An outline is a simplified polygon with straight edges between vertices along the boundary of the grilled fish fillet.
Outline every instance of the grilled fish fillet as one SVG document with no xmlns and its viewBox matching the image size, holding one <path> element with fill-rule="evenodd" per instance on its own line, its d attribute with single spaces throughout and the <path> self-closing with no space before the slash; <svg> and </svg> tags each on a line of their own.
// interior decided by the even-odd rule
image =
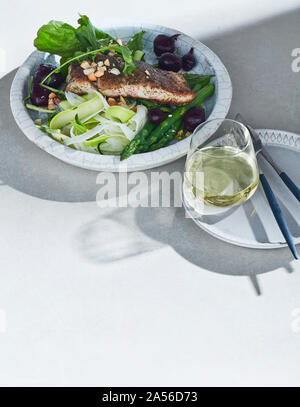
<svg viewBox="0 0 300 407">
<path fill-rule="evenodd" d="M 119 96 L 145 99 L 171 105 L 183 105 L 189 103 L 196 97 L 196 93 L 191 91 L 183 75 L 176 73 L 155 68 L 146 62 L 136 61 L 137 67 L 131 76 L 122 73 L 124 63 L 121 59 L 110 56 L 100 54 L 95 58 L 95 62 L 105 61 L 109 60 L 109 66 L 106 66 L 106 70 L 103 75 L 95 82 L 90 81 L 83 71 L 79 63 L 74 63 L 70 65 L 66 83 L 66 90 L 78 94 L 85 94 L 91 89 L 97 89 L 104 95 L 110 97 L 119 97 Z"/>
</svg>

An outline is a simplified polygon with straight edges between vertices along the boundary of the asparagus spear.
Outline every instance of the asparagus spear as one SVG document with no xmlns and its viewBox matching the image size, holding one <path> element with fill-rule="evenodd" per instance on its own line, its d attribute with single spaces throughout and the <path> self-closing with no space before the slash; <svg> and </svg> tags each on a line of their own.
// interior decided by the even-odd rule
<svg viewBox="0 0 300 407">
<path fill-rule="evenodd" d="M 155 108 L 160 106 L 160 104 L 156 102 L 149 100 L 144 100 L 142 99 L 138 102 L 140 103 L 147 107 L 149 109 Z"/>
<path fill-rule="evenodd" d="M 160 148 L 165 147 L 171 140 L 175 138 L 180 141 L 181 140 L 182 140 L 186 137 L 186 133 L 187 133 L 184 129 L 183 121 L 181 120 L 180 120 L 174 124 L 165 134 L 160 141 L 150 146 L 150 148 L 146 151 L 153 151 Z M 210 82 L 210 75 L 206 76 L 201 75 L 197 75 L 199 78 L 199 82 L 193 87 L 193 91 L 198 92 L 199 90 Z M 139 153 L 144 152 L 143 150 L 143 146 L 140 144 L 135 153 Z M 199 105 L 202 106 L 202 103 Z M 175 133 L 174 131 L 175 128 Z"/>
<path fill-rule="evenodd" d="M 170 141 L 173 140 L 181 126 L 182 121 L 181 119 L 176 122 L 175 122 L 158 142 L 151 145 L 148 151 L 153 151 L 164 147 L 169 144 Z"/>
<path fill-rule="evenodd" d="M 145 147 L 144 144 L 145 140 L 147 139 L 154 128 L 155 127 L 152 123 L 148 121 L 145 126 L 134 138 L 125 148 L 121 154 L 121 161 L 129 157 L 135 153 L 140 153 L 146 151 L 152 143 L 152 142 Z M 193 90 L 197 91 L 209 83 L 211 75 L 198 75 L 198 81 Z M 158 107 L 162 106 L 156 102 L 145 100 L 141 100 L 140 102 L 149 108 Z M 172 116 L 180 109 L 183 107 L 187 107 L 187 108 L 182 115 L 190 108 L 190 104 L 188 105 L 177 108 L 173 113 Z M 161 125 L 167 121 L 167 118 Z M 179 113 L 179 118 L 181 115 Z M 162 134 L 166 131 L 164 130 Z"/>
<path fill-rule="evenodd" d="M 201 82 L 202 81 L 206 78 L 210 78 L 214 76 L 215 75 L 206 75 L 191 73 L 186 73 L 185 72 L 184 77 L 191 87 L 192 87 L 197 84 Z"/>
<path fill-rule="evenodd" d="M 134 154 L 138 154 L 143 152 L 143 143 L 140 143 L 136 149 L 134 153 Z M 145 138 L 143 141 L 144 143 Z"/>
<path fill-rule="evenodd" d="M 143 99 L 139 100 L 139 103 L 147 107 L 148 109 L 159 108 L 163 111 L 167 112 L 171 112 L 171 107 L 165 104 L 160 104 L 160 103 L 148 100 L 141 100 Z"/>
<path fill-rule="evenodd" d="M 121 161 L 127 158 L 133 154 L 140 143 L 142 143 L 149 134 L 151 133 L 155 126 L 156 125 L 149 121 L 148 120 L 146 124 L 144 127 L 131 141 L 124 149 L 121 154 L 120 159 Z"/>
<path fill-rule="evenodd" d="M 215 87 L 211 83 L 200 90 L 197 95 L 195 99 L 191 102 L 189 104 L 178 107 L 170 116 L 159 125 L 155 129 L 146 139 L 142 145 L 143 147 L 143 151 L 147 151 L 151 145 L 159 141 L 166 131 L 178 120 L 183 117 L 184 114 L 191 108 L 201 103 L 208 98 L 213 95 Z"/>
<path fill-rule="evenodd" d="M 210 77 L 208 76 L 206 76 L 193 87 L 193 91 L 197 92 L 206 85 L 209 84 L 210 80 Z"/>
</svg>

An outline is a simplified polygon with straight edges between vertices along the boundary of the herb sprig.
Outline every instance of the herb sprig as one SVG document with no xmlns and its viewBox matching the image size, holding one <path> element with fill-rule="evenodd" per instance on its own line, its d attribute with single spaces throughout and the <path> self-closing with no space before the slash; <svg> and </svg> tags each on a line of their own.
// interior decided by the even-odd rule
<svg viewBox="0 0 300 407">
<path fill-rule="evenodd" d="M 38 31 L 37 36 L 34 41 L 34 45 L 38 50 L 61 56 L 60 67 L 45 78 L 41 83 L 47 86 L 47 81 L 52 74 L 59 71 L 66 75 L 68 65 L 74 61 L 80 61 L 83 57 L 90 56 L 94 56 L 100 52 L 105 52 L 112 49 L 120 55 L 125 62 L 123 72 L 128 75 L 135 71 L 136 65 L 133 57 L 136 50 L 142 46 L 142 38 L 144 31 L 134 35 L 127 45 L 119 45 L 115 39 L 110 35 L 94 27 L 88 17 L 81 14 L 78 20 L 79 27 L 75 28 L 68 24 L 61 22 L 52 20 L 47 24 L 42 26 Z"/>
</svg>

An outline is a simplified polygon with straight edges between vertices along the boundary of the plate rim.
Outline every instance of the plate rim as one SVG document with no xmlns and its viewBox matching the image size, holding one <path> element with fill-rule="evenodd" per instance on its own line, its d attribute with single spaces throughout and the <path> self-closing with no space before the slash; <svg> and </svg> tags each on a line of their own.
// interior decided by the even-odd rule
<svg viewBox="0 0 300 407">
<path fill-rule="evenodd" d="M 33 51 L 18 69 L 12 83 L 10 93 L 10 103 L 12 112 L 17 125 L 27 138 L 43 150 L 55 157 L 71 165 L 90 170 L 98 171 L 117 172 L 127 172 L 145 170 L 168 164 L 182 157 L 187 153 L 190 141 L 190 137 L 162 149 L 132 157 L 123 162 L 120 162 L 119 156 L 100 156 L 93 154 L 72 149 L 57 142 L 37 128 L 22 102 L 23 97 L 22 92 L 25 78 L 29 76 L 30 68 L 38 56 L 45 53 L 38 51 Z M 222 118 L 227 116 L 232 100 L 232 83 L 228 71 L 220 59 L 213 51 L 200 41 L 196 40 L 180 31 L 165 26 L 149 24 L 140 24 L 112 25 L 107 23 L 104 28 L 112 30 L 129 29 L 148 29 L 153 31 L 166 32 L 170 34 L 180 33 L 185 40 L 192 46 L 197 47 L 214 69 L 218 78 L 220 86 L 216 98 L 216 102 L 210 115 L 207 119 Z"/>
<path fill-rule="evenodd" d="M 261 242 L 253 243 L 241 242 L 230 238 L 228 234 L 224 235 L 220 235 L 214 231 L 213 231 L 199 221 L 196 221 L 193 216 L 189 216 L 198 227 L 217 239 L 236 246 L 254 249 L 266 250 L 271 249 L 278 249 L 282 248 L 287 247 L 287 242 L 265 243 L 259 243 Z M 259 135 L 262 141 L 265 141 L 266 135 L 270 133 L 275 135 L 275 134 L 287 136 L 288 145 L 276 142 L 276 140 L 272 140 L 265 143 L 268 145 L 280 145 L 284 147 L 292 149 L 294 151 L 296 150 L 300 152 L 300 142 L 298 143 L 299 145 L 294 147 L 290 144 L 290 140 L 295 138 L 296 140 L 300 140 L 300 134 L 294 133 L 289 131 L 274 129 L 256 129 L 256 131 Z M 183 205 L 188 214 L 190 212 L 183 197 Z M 300 244 L 300 237 L 296 238 L 293 238 L 296 245 Z"/>
</svg>

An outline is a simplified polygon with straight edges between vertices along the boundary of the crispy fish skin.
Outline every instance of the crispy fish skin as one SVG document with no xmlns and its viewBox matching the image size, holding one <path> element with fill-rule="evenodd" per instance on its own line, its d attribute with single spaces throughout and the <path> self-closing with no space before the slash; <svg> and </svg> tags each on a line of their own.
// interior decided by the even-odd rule
<svg viewBox="0 0 300 407">
<path fill-rule="evenodd" d="M 81 95 L 88 93 L 88 91 L 92 89 L 96 89 L 97 91 L 97 84 L 98 83 L 89 81 L 88 77 L 83 73 L 83 69 L 81 68 L 79 63 L 75 62 L 77 63 L 72 63 L 69 68 L 68 73 L 66 80 L 66 89 L 64 90 L 68 91 Z"/>
<path fill-rule="evenodd" d="M 109 60 L 109 66 L 107 66 L 103 76 L 99 77 L 97 82 L 90 82 L 78 63 L 73 63 L 69 68 L 66 90 L 79 94 L 87 93 L 91 89 L 97 89 L 104 95 L 110 97 L 119 97 L 119 96 L 150 100 L 171 105 L 183 105 L 189 103 L 196 97 L 196 93 L 191 91 L 183 75 L 176 73 L 155 68 L 150 64 L 140 61 L 136 61 L 137 68 L 132 75 L 127 75 L 122 73 L 124 62 L 117 58 L 110 56 L 100 54 L 95 58 L 95 62 L 97 62 Z M 119 72 L 119 74 L 115 74 L 111 72 Z"/>
</svg>

